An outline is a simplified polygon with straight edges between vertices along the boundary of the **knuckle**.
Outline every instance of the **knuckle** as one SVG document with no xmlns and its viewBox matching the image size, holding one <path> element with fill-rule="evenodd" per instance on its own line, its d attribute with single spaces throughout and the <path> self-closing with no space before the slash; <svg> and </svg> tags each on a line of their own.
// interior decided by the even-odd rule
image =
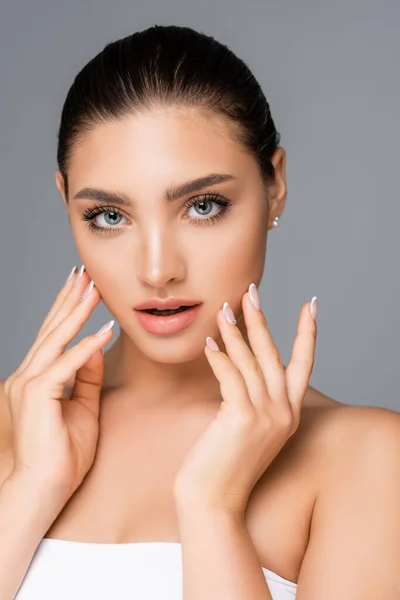
<svg viewBox="0 0 400 600">
<path fill-rule="evenodd" d="M 6 397 L 7 395 L 8 397 L 9 393 L 13 379 L 13 375 L 10 376 L 10 377 L 5 380 L 4 389 Z"/>
<path fill-rule="evenodd" d="M 293 417 L 292 424 L 291 433 L 295 433 L 299 427 L 300 423 L 300 415 L 294 415 Z"/>
<path fill-rule="evenodd" d="M 25 381 L 22 385 L 20 390 L 21 394 L 22 397 L 27 398 L 25 397 L 30 397 L 37 389 L 39 382 L 40 381 L 38 376 L 35 376 Z"/>
<path fill-rule="evenodd" d="M 254 357 L 250 357 L 248 361 L 247 367 L 249 371 L 251 371 L 256 374 L 262 375 L 262 370 L 259 363 L 258 362 Z"/>
<path fill-rule="evenodd" d="M 237 423 L 240 429 L 252 429 L 256 422 L 256 416 L 254 411 L 250 409 L 242 409 L 238 412 L 237 419 Z"/>
<path fill-rule="evenodd" d="M 18 396 L 20 393 L 24 383 L 24 381 L 21 376 L 14 376 L 16 375 L 12 376 L 7 380 L 8 382 L 6 393 L 9 398 L 12 399 Z"/>
<path fill-rule="evenodd" d="M 262 412 L 262 422 L 263 426 L 266 431 L 270 431 L 270 430 L 273 425 L 273 419 L 271 415 L 270 409 L 268 409 Z"/>
<path fill-rule="evenodd" d="M 73 381 L 74 384 L 78 383 L 86 387 L 91 388 L 98 388 L 99 386 L 98 382 L 96 378 L 97 377 L 91 377 L 91 374 L 89 370 L 85 373 L 87 374 L 83 378 L 81 374 L 77 374 Z"/>
<path fill-rule="evenodd" d="M 285 431 L 291 431 L 293 427 L 294 423 L 293 416 L 291 410 L 286 409 L 279 412 L 278 421 L 281 428 Z"/>
</svg>

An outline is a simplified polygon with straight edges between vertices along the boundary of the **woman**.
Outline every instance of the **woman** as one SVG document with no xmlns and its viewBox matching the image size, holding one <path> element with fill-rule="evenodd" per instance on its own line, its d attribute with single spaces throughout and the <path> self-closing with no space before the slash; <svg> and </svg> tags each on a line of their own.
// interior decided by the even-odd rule
<svg viewBox="0 0 400 600">
<path fill-rule="evenodd" d="M 62 288 L 23 364 L 3 383 L 0 515 L 1 599 L 124 598 L 183 600 L 285 600 L 296 596 L 300 600 L 386 600 L 400 595 L 400 415 L 387 409 L 349 406 L 327 397 L 308 385 L 315 355 L 317 298 L 301 307 L 291 360 L 285 368 L 272 339 L 256 293 L 265 265 L 267 232 L 279 223 L 286 199 L 285 156 L 266 99 L 249 68 L 224 45 L 187 27 L 156 26 L 109 44 L 79 72 L 66 98 L 59 132 L 57 186 L 63 200 L 82 263 Z M 120 336 L 104 357 L 102 349 L 112 338 L 112 320 L 99 335 L 92 334 L 65 351 L 101 300 L 120 324 Z M 178 316 L 165 316 L 164 308 Z"/>
</svg>

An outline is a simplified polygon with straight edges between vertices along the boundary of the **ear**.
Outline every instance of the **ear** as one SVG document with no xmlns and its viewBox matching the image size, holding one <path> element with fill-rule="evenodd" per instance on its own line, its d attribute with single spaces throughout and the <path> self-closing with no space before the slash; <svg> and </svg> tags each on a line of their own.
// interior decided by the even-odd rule
<svg viewBox="0 0 400 600">
<path fill-rule="evenodd" d="M 269 203 L 270 205 L 268 223 L 268 229 L 272 228 L 275 217 L 279 217 L 282 215 L 285 205 L 287 194 L 286 171 L 286 154 L 283 147 L 278 147 L 275 151 L 271 159 L 273 165 L 275 170 L 275 180 L 270 191 L 270 198 Z"/>
<path fill-rule="evenodd" d="M 66 197 L 65 190 L 64 181 L 61 173 L 58 169 L 55 174 L 55 179 L 57 188 L 62 198 L 64 204 L 68 212 L 68 205 Z"/>
</svg>

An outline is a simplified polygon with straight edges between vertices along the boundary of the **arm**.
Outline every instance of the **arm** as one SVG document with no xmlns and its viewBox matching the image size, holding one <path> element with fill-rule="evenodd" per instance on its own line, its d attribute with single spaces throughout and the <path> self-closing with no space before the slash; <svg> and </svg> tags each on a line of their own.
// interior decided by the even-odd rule
<svg viewBox="0 0 400 600">
<path fill-rule="evenodd" d="M 314 507 L 309 544 L 302 564 L 297 587 L 296 600 L 400 600 L 400 414 L 386 409 L 359 407 L 336 411 L 337 419 L 321 434 L 330 450 L 321 452 L 321 467 L 322 485 Z M 183 586 L 183 600 L 218 600 L 225 597 L 231 600 L 272 600 L 256 551 L 242 519 L 221 511 L 207 512 L 186 506 L 177 509 L 182 548 Z"/>
<path fill-rule="evenodd" d="M 223 510 L 198 510 L 194 507 L 180 507 L 177 511 L 182 550 L 183 590 L 183 600 L 220 600 L 224 598 L 231 600 L 273 600 L 262 570 L 259 558 L 247 529 L 244 516 Z"/>
<path fill-rule="evenodd" d="M 53 495 L 53 491 L 46 492 L 44 486 L 41 492 L 26 480 L 21 477 L 10 475 L 4 482 L 0 490 L 0 593 L 1 600 L 13 600 L 27 572 L 34 554 L 41 540 L 59 513 L 65 502 Z"/>
<path fill-rule="evenodd" d="M 297 600 L 400 600 L 400 414 L 376 407 L 352 407 L 336 411 L 337 420 L 324 435 L 334 452 L 321 454 L 320 472 L 324 479 L 314 507 L 309 544 L 303 560 L 298 581 Z"/>
<path fill-rule="evenodd" d="M 10 416 L 6 403 L 4 388 L 5 381 L 1 379 L 0 384 L 0 600 L 13 600 L 27 571 L 35 551 L 41 540 L 63 506 L 63 501 L 56 499 L 53 486 L 51 492 L 47 486 L 28 481 L 26 477 L 17 477 L 12 470 L 13 460 L 9 459 L 12 437 Z"/>
</svg>

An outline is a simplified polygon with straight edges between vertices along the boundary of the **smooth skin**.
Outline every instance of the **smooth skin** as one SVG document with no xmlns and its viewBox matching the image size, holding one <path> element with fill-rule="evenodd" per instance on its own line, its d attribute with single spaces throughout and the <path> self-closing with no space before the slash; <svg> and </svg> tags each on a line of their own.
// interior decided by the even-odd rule
<svg viewBox="0 0 400 600">
<path fill-rule="evenodd" d="M 49 340 L 47 360 L 54 360 L 80 329 L 72 323 L 79 297 L 92 279 L 96 284 L 85 305 L 85 321 L 101 299 L 121 327 L 120 336 L 104 356 L 94 348 L 90 366 L 99 397 L 99 438 L 91 469 L 45 536 L 80 541 L 115 542 L 142 540 L 180 540 L 173 499 L 174 482 L 190 453 L 215 418 L 223 400 L 228 406 L 235 399 L 219 381 L 227 381 L 229 371 L 237 367 L 244 380 L 248 371 L 234 351 L 233 340 L 254 351 L 241 303 L 251 281 L 259 286 L 265 265 L 267 233 L 275 217 L 282 214 L 286 198 L 285 151 L 279 147 L 272 158 L 276 173 L 275 185 L 267 188 L 260 179 L 254 158 L 247 154 L 230 135 L 229 128 L 218 119 L 164 109 L 97 126 L 76 146 L 69 169 L 69 195 L 66 199 L 61 175 L 56 172 L 56 183 L 65 204 L 78 252 L 86 269 L 74 295 L 66 296 L 58 309 L 69 315 L 71 336 Z M 361 600 L 397 598 L 400 591 L 400 415 L 387 409 L 344 405 L 307 386 L 304 396 L 297 398 L 300 420 L 296 430 L 291 436 L 280 435 L 273 462 L 269 438 L 260 449 L 262 459 L 252 465 L 264 470 L 250 494 L 246 508 L 246 523 L 263 566 L 298 584 L 297 600 Z M 183 296 L 204 302 L 198 318 L 190 327 L 174 336 L 153 336 L 144 331 L 136 320 L 131 307 L 149 297 Z M 186 202 L 216 192 L 233 203 L 224 217 L 210 226 L 198 224 L 206 218 Z M 166 189 L 211 173 L 229 173 L 236 177 L 167 203 L 163 197 Z M 117 232 L 100 234 L 90 231 L 82 217 L 85 209 L 97 205 L 110 206 L 123 217 L 116 226 L 99 214 L 94 221 L 102 228 L 116 227 Z M 2 474 L 13 471 L 12 423 L 5 401 L 2 405 Z M 72 199 L 81 190 L 88 187 L 117 192 L 132 200 L 130 207 L 88 198 Z M 226 300 L 232 308 L 238 323 L 222 335 L 218 314 Z M 217 353 L 209 360 L 205 346 L 206 335 L 216 340 L 221 350 L 217 368 Z M 289 401 L 289 397 L 269 394 L 261 397 L 269 404 Z M 255 473 L 240 489 L 243 499 L 256 479 Z M 278 353 L 265 384 L 270 383 L 280 361 Z M 77 389 L 71 376 L 68 394 L 81 396 Z M 306 354 L 303 375 L 308 375 L 311 352 Z M 77 470 L 70 480 L 76 486 L 84 469 Z M 46 407 L 57 397 L 53 383 Z M 185 482 L 192 482 L 187 461 Z M 43 456 L 43 468 L 53 468 Z M 92 459 L 89 447 L 86 467 Z M 103 345 L 112 339 L 109 331 Z M 36 424 L 33 410 L 31 428 Z M 22 462 L 33 459 L 26 454 Z"/>
<path fill-rule="evenodd" d="M 66 346 L 75 338 L 100 299 L 98 292 L 94 291 L 83 301 L 78 300 L 80 287 L 75 285 L 76 279 L 74 275 L 61 289 L 52 307 L 44 321 L 32 346 L 21 365 L 4 383 L 4 392 L 12 423 L 13 439 L 13 475 L 27 475 L 32 479 L 51 481 L 57 493 L 65 492 L 65 502 L 82 482 L 94 459 L 99 431 L 99 403 L 104 361 L 102 349 L 112 336 L 112 329 L 100 335 L 94 334 L 83 339 L 69 350 L 65 351 Z M 69 399 L 62 399 L 65 384 L 74 376 L 75 380 L 74 390 Z"/>
<path fill-rule="evenodd" d="M 314 363 L 317 327 L 308 303 L 302 308 L 291 359 L 287 367 L 283 365 L 262 312 L 254 307 L 247 292 L 241 300 L 250 346 L 245 343 L 239 329 L 225 318 L 223 311 L 217 313 L 217 322 L 228 354 L 205 347 L 206 356 L 221 387 L 222 402 L 216 417 L 191 450 L 179 472 L 174 485 L 174 492 L 178 501 L 191 507 L 198 505 L 237 512 L 244 515 L 249 498 L 256 483 L 286 442 L 296 431 L 300 422 L 302 404 Z"/>
</svg>

